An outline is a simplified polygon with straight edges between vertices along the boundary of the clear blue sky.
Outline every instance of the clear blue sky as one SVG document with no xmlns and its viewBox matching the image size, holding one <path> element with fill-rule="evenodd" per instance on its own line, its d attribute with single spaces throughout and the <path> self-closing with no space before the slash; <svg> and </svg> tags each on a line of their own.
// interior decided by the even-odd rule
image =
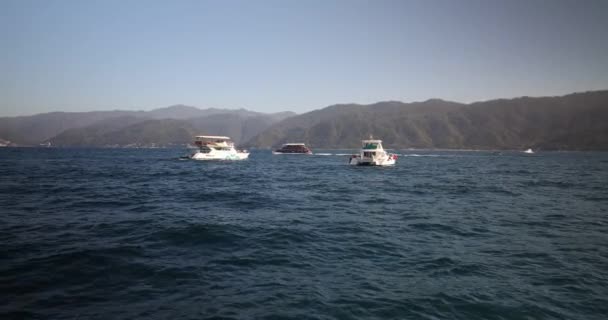
<svg viewBox="0 0 608 320">
<path fill-rule="evenodd" d="M 133 1 L 0 0 L 0 116 L 24 115 L 58 110 L 75 111 L 122 109 L 151 109 L 180 103 L 202 107 L 246 108 L 262 112 L 291 111 L 303 112 L 337 103 L 368 103 L 385 100 L 417 101 L 436 98 L 467 102 L 503 97 L 557 95 L 578 91 L 608 89 L 608 1 L 513 0 L 367 1 L 282 0 L 278 1 Z"/>
</svg>

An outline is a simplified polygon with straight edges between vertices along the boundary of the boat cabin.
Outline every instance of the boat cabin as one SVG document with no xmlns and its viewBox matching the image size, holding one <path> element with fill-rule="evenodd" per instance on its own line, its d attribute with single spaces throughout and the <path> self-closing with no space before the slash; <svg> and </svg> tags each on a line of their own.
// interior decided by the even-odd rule
<svg viewBox="0 0 608 320">
<path fill-rule="evenodd" d="M 313 152 L 303 143 L 287 143 L 282 145 L 282 147 L 274 151 L 277 153 L 296 153 L 309 154 Z"/>
<path fill-rule="evenodd" d="M 363 157 L 367 157 L 369 158 L 374 157 L 379 153 L 383 153 L 384 151 L 382 144 L 382 140 L 363 140 L 361 149 L 362 155 Z"/>
<path fill-rule="evenodd" d="M 222 146 L 228 146 L 232 145 L 232 143 L 230 137 L 222 136 L 196 136 L 195 139 L 195 144 L 199 146 L 205 145 Z"/>
<path fill-rule="evenodd" d="M 379 151 L 383 150 L 382 144 L 382 140 L 363 140 L 362 143 L 362 149 L 365 150 L 379 150 Z"/>
<path fill-rule="evenodd" d="M 232 141 L 231 141 L 230 137 L 222 136 L 195 136 L 195 143 L 199 148 L 201 152 L 206 153 L 210 153 L 211 149 L 228 151 L 232 149 L 233 145 Z"/>
</svg>

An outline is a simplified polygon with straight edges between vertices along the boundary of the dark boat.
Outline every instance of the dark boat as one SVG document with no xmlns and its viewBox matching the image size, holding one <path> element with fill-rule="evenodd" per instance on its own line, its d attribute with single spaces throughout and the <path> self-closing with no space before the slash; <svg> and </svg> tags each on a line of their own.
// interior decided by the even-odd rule
<svg viewBox="0 0 608 320">
<path fill-rule="evenodd" d="M 272 152 L 275 154 L 312 154 L 312 151 L 303 143 L 286 143 L 280 148 Z"/>
</svg>

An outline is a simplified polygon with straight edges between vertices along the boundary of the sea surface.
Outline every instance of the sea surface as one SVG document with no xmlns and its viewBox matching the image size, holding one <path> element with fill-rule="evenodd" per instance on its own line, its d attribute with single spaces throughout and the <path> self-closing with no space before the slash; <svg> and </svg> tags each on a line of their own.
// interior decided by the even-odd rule
<svg viewBox="0 0 608 320">
<path fill-rule="evenodd" d="M 395 150 L 400 156 L 395 167 L 348 167 L 348 151 L 316 150 L 320 155 L 272 155 L 269 151 L 255 150 L 246 162 L 202 162 L 178 160 L 187 151 L 178 149 L 88 149 L 0 148 L 0 319 L 608 319 L 608 153 L 568 152 L 540 152 L 530 155 L 519 152 L 431 151 Z"/>
</svg>

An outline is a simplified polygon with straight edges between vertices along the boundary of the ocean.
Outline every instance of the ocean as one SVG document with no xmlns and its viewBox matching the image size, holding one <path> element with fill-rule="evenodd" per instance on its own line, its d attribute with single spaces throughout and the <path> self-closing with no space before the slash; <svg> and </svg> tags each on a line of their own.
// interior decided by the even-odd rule
<svg viewBox="0 0 608 320">
<path fill-rule="evenodd" d="M 316 150 L 320 155 L 273 155 L 267 150 L 255 150 L 245 162 L 201 162 L 178 160 L 187 151 L 178 149 L 96 149 L 0 148 L 0 319 L 605 319 L 608 315 L 608 153 L 580 152 L 538 152 L 532 155 L 516 152 L 395 150 L 400 156 L 395 167 L 355 167 L 347 165 L 349 150 Z"/>
</svg>

